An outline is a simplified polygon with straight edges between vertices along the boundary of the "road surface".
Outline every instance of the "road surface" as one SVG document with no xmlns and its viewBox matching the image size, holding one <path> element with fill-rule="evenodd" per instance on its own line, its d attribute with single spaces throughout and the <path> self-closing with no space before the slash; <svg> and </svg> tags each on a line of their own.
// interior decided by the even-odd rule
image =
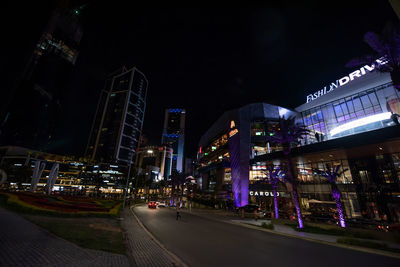
<svg viewBox="0 0 400 267">
<path fill-rule="evenodd" d="M 279 235 L 247 228 L 186 213 L 182 213 L 181 220 L 176 221 L 176 213 L 174 209 L 166 208 L 149 209 L 146 205 L 134 208 L 136 214 L 150 232 L 169 250 L 179 257 L 189 266 L 282 266 L 316 266 L 320 267 L 330 266 L 334 267 L 343 266 L 386 266 L 400 266 L 400 259 L 346 249 Z"/>
</svg>

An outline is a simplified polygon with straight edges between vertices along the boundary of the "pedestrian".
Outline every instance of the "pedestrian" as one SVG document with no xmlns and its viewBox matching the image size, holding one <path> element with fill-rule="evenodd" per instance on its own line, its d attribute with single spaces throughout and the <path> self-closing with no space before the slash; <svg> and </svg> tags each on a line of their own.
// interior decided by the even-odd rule
<svg viewBox="0 0 400 267">
<path fill-rule="evenodd" d="M 181 217 L 179 209 L 177 207 L 176 212 L 176 220 L 180 219 Z"/>
</svg>

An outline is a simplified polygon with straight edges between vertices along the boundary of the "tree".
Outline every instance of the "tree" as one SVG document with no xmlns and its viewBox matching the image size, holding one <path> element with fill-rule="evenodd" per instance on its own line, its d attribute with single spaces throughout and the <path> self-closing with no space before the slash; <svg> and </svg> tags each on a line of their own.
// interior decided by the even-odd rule
<svg viewBox="0 0 400 267">
<path fill-rule="evenodd" d="M 292 194 L 292 198 L 296 209 L 297 217 L 299 225 L 299 229 L 304 227 L 302 217 L 300 205 L 298 197 L 297 186 L 297 178 L 294 174 L 294 171 L 291 160 L 291 145 L 309 133 L 308 129 L 301 125 L 297 125 L 295 122 L 295 117 L 290 117 L 286 120 L 284 117 L 280 117 L 279 120 L 278 125 L 272 129 L 272 132 L 266 135 L 268 140 L 274 143 L 280 144 L 283 148 L 283 153 L 285 157 L 287 166 L 287 171 L 285 180 L 288 187 Z"/>
<path fill-rule="evenodd" d="M 274 203 L 275 217 L 277 219 L 279 218 L 279 214 L 277 194 L 277 188 L 280 181 L 285 177 L 286 173 L 282 168 L 280 165 L 276 167 L 273 165 L 269 166 L 267 166 L 267 170 L 269 175 L 269 182 L 271 183 L 273 190 Z"/>
<path fill-rule="evenodd" d="M 393 81 L 393 85 L 396 89 L 400 91 L 400 31 L 399 26 L 394 24 L 390 22 L 387 22 L 380 36 L 373 32 L 367 32 L 364 36 L 364 40 L 370 47 L 375 52 L 372 54 L 363 56 L 359 58 L 355 58 L 349 61 L 346 65 L 348 67 L 352 67 L 359 66 L 365 64 L 374 65 L 376 70 L 382 72 L 389 72 Z"/>
<path fill-rule="evenodd" d="M 172 188 L 171 194 L 170 205 L 171 206 L 173 206 L 174 200 L 175 190 L 175 186 L 179 190 L 180 187 L 183 187 L 184 182 L 185 184 L 185 176 L 183 173 L 176 170 L 173 170 L 169 178 L 170 178 L 170 184 Z M 180 192 L 178 192 L 178 196 L 177 197 L 180 195 L 181 196 Z M 182 194 L 183 192 L 183 188 L 182 189 Z M 182 202 L 182 199 L 181 200 Z"/>
<path fill-rule="evenodd" d="M 166 180 L 163 180 L 159 181 L 157 185 L 158 185 L 158 189 L 162 190 L 161 191 L 161 195 L 163 199 L 165 195 L 165 187 L 169 186 L 168 185 L 168 181 Z"/>
<path fill-rule="evenodd" d="M 340 165 L 336 166 L 336 168 L 332 167 L 332 169 L 328 163 L 326 165 L 326 170 L 313 169 L 313 171 L 327 179 L 331 185 L 331 189 L 333 197 L 336 203 L 337 210 L 339 215 L 339 222 L 341 227 L 345 228 L 346 226 L 345 222 L 343 209 L 340 200 L 341 193 L 336 183 L 337 179 L 346 171 L 349 169 L 345 169 L 340 172 L 339 171 L 341 167 Z"/>
<path fill-rule="evenodd" d="M 194 190 L 196 185 L 196 180 L 191 176 L 189 176 L 185 178 L 185 184 L 187 191 L 187 196 L 189 211 L 191 211 L 192 201 L 192 194 L 194 194 Z"/>
</svg>

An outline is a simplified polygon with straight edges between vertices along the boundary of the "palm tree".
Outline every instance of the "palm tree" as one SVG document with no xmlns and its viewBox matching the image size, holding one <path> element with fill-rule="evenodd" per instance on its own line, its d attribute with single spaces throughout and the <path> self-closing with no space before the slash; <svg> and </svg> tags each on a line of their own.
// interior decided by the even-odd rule
<svg viewBox="0 0 400 267">
<path fill-rule="evenodd" d="M 340 200 L 341 193 L 336 183 L 337 179 L 345 172 L 349 169 L 345 169 L 339 172 L 339 171 L 341 167 L 340 165 L 336 166 L 336 168 L 332 167 L 332 169 L 328 163 L 326 165 L 326 170 L 313 169 L 313 171 L 327 179 L 331 185 L 331 189 L 333 197 L 336 203 L 337 209 L 339 216 L 339 220 L 340 226 L 344 228 L 346 227 L 343 210 Z"/>
<path fill-rule="evenodd" d="M 170 183 L 172 187 L 170 203 L 170 206 L 173 206 L 174 200 L 175 191 L 175 187 L 177 187 L 179 189 L 185 182 L 185 176 L 183 173 L 176 170 L 173 170 L 169 178 L 170 178 Z M 178 195 L 177 198 L 180 194 L 180 192 L 178 192 Z M 183 193 L 183 188 L 182 191 Z"/>
<path fill-rule="evenodd" d="M 269 166 L 267 166 L 267 170 L 269 175 L 269 180 L 273 188 L 274 206 L 275 214 L 275 218 L 277 219 L 279 218 L 279 214 L 277 194 L 277 190 L 278 184 L 280 181 L 280 179 L 284 179 L 284 177 L 286 174 L 286 173 L 282 168 L 280 165 L 276 167 L 273 165 Z"/>
<path fill-rule="evenodd" d="M 388 21 L 383 30 L 381 36 L 373 32 L 367 32 L 364 36 L 364 41 L 372 48 L 374 52 L 373 54 L 364 56 L 360 58 L 355 58 L 349 61 L 346 65 L 348 67 L 352 67 L 359 66 L 365 64 L 373 64 L 378 71 L 383 72 L 389 72 L 391 76 L 393 82 L 393 86 L 398 90 L 400 90 L 400 30 L 398 26 Z"/>
<path fill-rule="evenodd" d="M 158 187 L 161 191 L 161 195 L 164 200 L 165 192 L 165 187 L 169 186 L 168 185 L 168 181 L 163 179 L 164 180 L 159 181 L 158 183 Z"/>
<path fill-rule="evenodd" d="M 293 200 L 296 210 L 299 228 L 304 228 L 302 217 L 300 205 L 298 197 L 297 186 L 297 178 L 294 174 L 294 170 L 292 165 L 290 153 L 291 153 L 291 145 L 309 133 L 308 129 L 301 125 L 296 125 L 295 121 L 295 117 L 289 117 L 287 120 L 283 117 L 279 117 L 279 124 L 273 128 L 272 132 L 266 135 L 267 139 L 273 143 L 280 144 L 283 148 L 283 153 L 286 159 L 287 168 L 287 172 L 285 180 L 291 187 L 289 191 L 291 191 Z"/>
</svg>

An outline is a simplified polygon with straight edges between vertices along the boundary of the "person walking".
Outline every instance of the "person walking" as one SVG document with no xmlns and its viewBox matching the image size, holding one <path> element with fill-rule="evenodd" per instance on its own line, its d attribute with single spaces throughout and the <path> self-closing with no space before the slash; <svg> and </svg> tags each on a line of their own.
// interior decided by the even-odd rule
<svg viewBox="0 0 400 267">
<path fill-rule="evenodd" d="M 177 205 L 176 212 L 176 220 L 177 220 L 181 218 L 180 212 L 178 207 Z"/>
</svg>

